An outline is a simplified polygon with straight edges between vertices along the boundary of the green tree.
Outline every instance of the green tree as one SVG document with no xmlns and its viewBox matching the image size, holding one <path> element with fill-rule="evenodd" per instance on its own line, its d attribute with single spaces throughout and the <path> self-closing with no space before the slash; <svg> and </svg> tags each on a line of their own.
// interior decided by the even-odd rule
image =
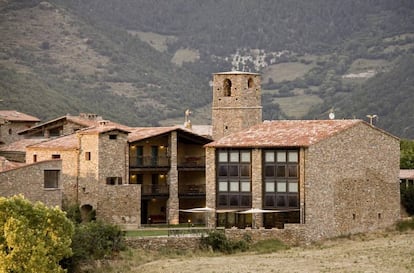
<svg viewBox="0 0 414 273">
<path fill-rule="evenodd" d="M 0 197 L 0 272 L 26 273 L 47 272 L 66 272 L 58 263 L 64 258 L 72 256 L 71 246 L 71 239 L 74 229 L 72 222 L 66 218 L 65 213 L 58 208 L 50 208 L 39 202 L 33 204 L 22 196 L 16 196 L 8 198 Z"/>
<path fill-rule="evenodd" d="M 400 168 L 403 169 L 414 169 L 414 141 L 404 139 L 400 141 Z"/>
</svg>

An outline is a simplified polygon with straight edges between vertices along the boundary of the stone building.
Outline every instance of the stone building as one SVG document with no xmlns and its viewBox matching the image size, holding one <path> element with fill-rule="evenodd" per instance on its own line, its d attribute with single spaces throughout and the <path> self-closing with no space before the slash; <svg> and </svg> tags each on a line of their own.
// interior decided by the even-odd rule
<svg viewBox="0 0 414 273">
<path fill-rule="evenodd" d="M 262 123 L 258 114 L 249 117 L 254 125 L 247 128 L 241 123 L 231 123 L 238 113 L 227 106 L 222 120 L 213 120 L 213 132 L 221 131 L 226 122 L 233 125 L 233 133 L 226 134 L 213 142 L 206 145 L 206 205 L 215 209 L 214 217 L 210 217 L 210 226 L 238 227 L 242 228 L 248 226 L 300 230 L 304 239 L 315 240 L 350 233 L 362 232 L 391 225 L 400 218 L 399 173 L 399 139 L 361 120 L 312 120 L 266 121 Z M 230 73 L 215 76 L 213 95 L 213 101 L 220 101 L 229 95 L 235 94 L 234 101 L 240 100 L 237 91 L 248 85 L 249 78 L 257 75 Z M 258 109 L 260 101 L 251 97 L 251 103 L 246 103 L 248 109 Z M 221 84 L 224 88 L 231 86 L 230 92 L 215 92 Z M 261 209 L 258 213 L 245 214 L 239 212 L 251 209 Z M 250 95 L 245 91 L 247 100 Z"/>
<path fill-rule="evenodd" d="M 178 224 L 189 220 L 196 223 L 203 220 L 196 215 L 180 213 L 182 209 L 205 206 L 205 155 L 203 145 L 209 143 L 211 139 L 197 134 L 189 130 L 174 126 L 170 127 L 157 127 L 137 128 L 128 136 L 129 148 L 129 164 L 130 184 L 140 184 L 142 192 L 141 199 L 141 224 L 162 223 Z"/>
<path fill-rule="evenodd" d="M 22 137 L 18 135 L 18 132 L 33 126 L 40 121 L 38 118 L 13 110 L 0 110 L 0 146 L 9 144 L 18 140 L 22 138 Z"/>
<path fill-rule="evenodd" d="M 400 203 L 399 190 L 399 139 L 361 120 L 318 120 L 262 121 L 260 74 L 235 71 L 213 74 L 212 126 L 192 125 L 186 112 L 185 126 L 158 127 L 130 127 L 107 121 L 94 114 L 82 114 L 78 117 L 64 116 L 18 132 L 25 138 L 9 145 L 1 151 L 16 158 L 24 156 L 26 165 L 0 172 L 0 195 L 8 195 L 22 192 L 31 200 L 43 200 L 51 204 L 79 204 L 84 215 L 95 209 L 97 217 L 128 228 L 136 228 L 142 225 L 157 223 L 204 223 L 207 218 L 209 226 L 268 228 L 255 230 L 269 230 L 283 236 L 307 241 L 390 226 L 399 218 Z M 206 207 L 215 210 L 205 218 L 200 213 L 189 213 L 188 209 Z M 261 209 L 256 213 L 243 213 L 250 209 Z"/>
</svg>

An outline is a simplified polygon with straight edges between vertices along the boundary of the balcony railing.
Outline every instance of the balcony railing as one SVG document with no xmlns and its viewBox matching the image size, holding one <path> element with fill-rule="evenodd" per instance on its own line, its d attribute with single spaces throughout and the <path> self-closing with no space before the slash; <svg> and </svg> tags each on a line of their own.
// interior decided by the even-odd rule
<svg viewBox="0 0 414 273">
<path fill-rule="evenodd" d="M 169 193 L 169 190 L 168 185 L 142 185 L 142 194 L 145 195 L 165 195 Z"/>
<path fill-rule="evenodd" d="M 204 185 L 198 185 L 194 184 L 192 185 L 185 185 L 180 187 L 179 190 L 179 194 L 182 195 L 204 195 L 206 192 L 206 186 Z"/>
<path fill-rule="evenodd" d="M 205 167 L 205 156 L 186 156 L 181 160 L 179 160 L 178 165 L 180 167 Z"/>
<path fill-rule="evenodd" d="M 140 157 L 130 157 L 130 167 L 139 167 L 143 168 L 158 167 L 167 167 L 171 164 L 170 163 L 169 157 L 165 156 L 151 157 L 153 156 L 144 156 Z"/>
</svg>

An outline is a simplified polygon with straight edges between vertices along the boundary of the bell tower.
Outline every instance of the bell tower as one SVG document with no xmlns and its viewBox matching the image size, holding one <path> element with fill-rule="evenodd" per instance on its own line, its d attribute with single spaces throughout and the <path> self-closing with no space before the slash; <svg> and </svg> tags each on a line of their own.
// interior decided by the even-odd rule
<svg viewBox="0 0 414 273">
<path fill-rule="evenodd" d="M 212 125 L 213 129 L 212 134 L 214 141 L 222 137 L 260 123 L 262 122 L 261 89 L 261 81 L 260 74 L 245 72 L 233 71 L 213 74 L 213 90 L 212 113 Z"/>
</svg>

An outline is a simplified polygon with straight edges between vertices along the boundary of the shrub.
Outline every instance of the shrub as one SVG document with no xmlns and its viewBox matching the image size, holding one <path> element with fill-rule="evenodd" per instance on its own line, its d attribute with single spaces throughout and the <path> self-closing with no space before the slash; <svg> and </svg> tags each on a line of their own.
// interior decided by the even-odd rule
<svg viewBox="0 0 414 273">
<path fill-rule="evenodd" d="M 263 240 L 256 243 L 252 245 L 251 249 L 259 253 L 270 253 L 282 250 L 288 249 L 289 247 L 279 240 L 277 239 L 271 239 L 267 240 Z"/>
<path fill-rule="evenodd" d="M 214 251 L 216 251 L 229 254 L 232 253 L 239 251 L 244 251 L 248 250 L 249 246 L 249 242 L 244 239 L 240 240 L 231 240 L 227 238 L 223 232 L 213 231 L 208 233 L 208 236 L 204 237 L 204 235 L 201 239 L 201 246 L 204 248 L 210 248 Z"/>
<path fill-rule="evenodd" d="M 402 187 L 401 190 L 401 202 L 404 207 L 409 215 L 414 215 L 414 186 L 413 186 L 406 187 Z"/>
<path fill-rule="evenodd" d="M 399 221 L 396 226 L 396 229 L 401 232 L 403 231 L 410 230 L 410 229 L 413 230 L 414 228 L 414 219 L 409 219 L 411 220 L 407 220 Z"/>
<path fill-rule="evenodd" d="M 124 233 L 118 226 L 105 223 L 101 221 L 94 221 L 80 224 L 75 227 L 75 232 L 72 238 L 72 246 L 73 255 L 71 258 L 64 261 L 64 265 L 72 272 L 76 271 L 80 264 L 87 263 L 97 260 L 111 258 L 125 248 L 124 239 Z"/>
</svg>

